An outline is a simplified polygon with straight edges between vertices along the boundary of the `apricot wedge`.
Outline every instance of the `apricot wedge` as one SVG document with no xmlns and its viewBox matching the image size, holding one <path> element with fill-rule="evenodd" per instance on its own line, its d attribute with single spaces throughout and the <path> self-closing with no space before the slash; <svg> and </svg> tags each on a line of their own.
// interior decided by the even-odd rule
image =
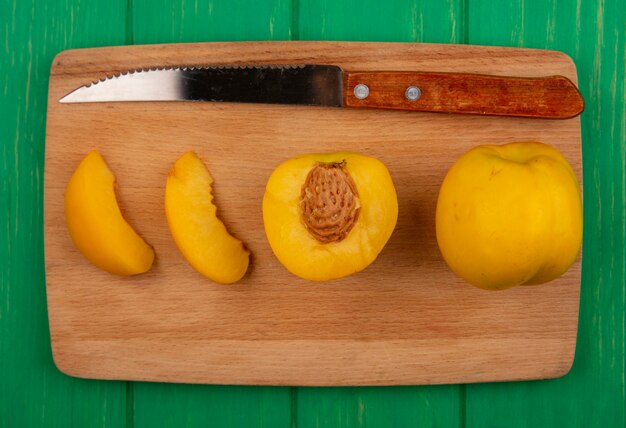
<svg viewBox="0 0 626 428">
<path fill-rule="evenodd" d="M 115 193 L 115 177 L 100 154 L 94 149 L 82 160 L 68 182 L 64 200 L 65 219 L 72 240 L 84 257 L 96 266 L 110 273 L 121 275 L 133 275 L 145 272 L 151 268 L 154 258 L 154 250 L 137 233 L 124 218 L 119 208 Z"/>
<path fill-rule="evenodd" d="M 249 264 L 249 253 L 241 241 L 231 235 L 216 214 L 217 209 L 213 202 L 212 187 L 213 180 L 207 168 L 194 152 L 189 151 L 177 160 L 168 174 L 165 193 L 165 209 L 168 226 L 179 250 L 192 267 L 206 277 L 218 283 L 229 284 L 240 280 L 246 272 Z"/>
</svg>

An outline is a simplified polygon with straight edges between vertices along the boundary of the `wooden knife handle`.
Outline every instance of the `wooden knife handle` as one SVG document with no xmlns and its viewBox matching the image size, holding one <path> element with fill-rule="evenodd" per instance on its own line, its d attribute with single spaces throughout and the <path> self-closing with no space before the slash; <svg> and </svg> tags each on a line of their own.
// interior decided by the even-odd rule
<svg viewBox="0 0 626 428">
<path fill-rule="evenodd" d="M 567 119 L 578 115 L 584 110 L 584 101 L 576 86 L 565 76 L 551 76 L 539 78 L 527 78 L 459 73 L 427 72 L 344 72 L 344 105 L 348 107 L 360 107 L 432 112 L 556 119 Z"/>
</svg>

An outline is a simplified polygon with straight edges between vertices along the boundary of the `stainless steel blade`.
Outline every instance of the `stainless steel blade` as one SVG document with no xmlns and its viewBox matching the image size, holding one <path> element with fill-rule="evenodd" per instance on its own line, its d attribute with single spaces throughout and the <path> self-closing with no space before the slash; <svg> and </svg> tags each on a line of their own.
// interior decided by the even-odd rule
<svg viewBox="0 0 626 428">
<path fill-rule="evenodd" d="M 342 106 L 342 72 L 341 67 L 329 65 L 298 65 L 294 66 L 272 65 L 271 66 L 221 67 L 203 67 L 148 69 L 130 71 L 82 86 L 60 99 L 61 103 L 117 102 L 136 101 L 203 101 L 314 105 L 323 106 Z"/>
</svg>

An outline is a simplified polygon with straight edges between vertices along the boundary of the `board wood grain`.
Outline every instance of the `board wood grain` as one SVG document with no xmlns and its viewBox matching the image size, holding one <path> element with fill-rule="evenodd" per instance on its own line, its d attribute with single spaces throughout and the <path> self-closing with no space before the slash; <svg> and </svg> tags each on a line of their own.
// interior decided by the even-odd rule
<svg viewBox="0 0 626 428">
<path fill-rule="evenodd" d="M 554 121 L 391 111 L 217 103 L 133 103 L 59 104 L 58 99 L 80 85 L 127 69 L 175 65 L 303 63 L 333 63 L 347 70 L 462 72 L 525 77 L 563 75 L 576 82 L 576 68 L 568 56 L 554 51 L 470 46 L 393 43 L 263 42 L 136 46 L 65 51 L 56 57 L 51 72 L 46 139 L 45 192 L 45 251 L 48 304 L 53 356 L 60 370 L 75 377 L 201 383 L 301 385 L 426 384 L 550 378 L 565 374 L 572 365 L 576 339 L 580 285 L 580 260 L 561 278 L 541 287 L 520 287 L 500 292 L 488 292 L 471 287 L 453 275 L 440 256 L 435 239 L 434 212 L 439 185 L 454 159 L 474 145 L 537 139 L 557 147 L 571 163 L 581 180 L 580 118 Z M 282 161 L 300 153 L 353 150 L 377 157 L 387 165 L 398 190 L 399 214 L 397 229 L 376 262 L 363 272 L 343 279 L 320 284 L 301 280 L 288 273 L 274 257 L 263 232 L 261 205 L 264 187 L 272 170 Z M 127 219 L 156 250 L 157 260 L 150 273 L 130 278 L 113 276 L 90 265 L 73 246 L 63 219 L 63 192 L 72 172 L 84 155 L 93 148 L 100 150 L 117 177 L 119 202 Z M 205 161 L 215 180 L 214 193 L 219 215 L 233 233 L 244 241 L 253 254 L 250 271 L 240 283 L 230 286 L 216 285 L 196 273 L 181 257 L 167 229 L 163 206 L 165 177 L 174 160 L 192 148 Z"/>
</svg>

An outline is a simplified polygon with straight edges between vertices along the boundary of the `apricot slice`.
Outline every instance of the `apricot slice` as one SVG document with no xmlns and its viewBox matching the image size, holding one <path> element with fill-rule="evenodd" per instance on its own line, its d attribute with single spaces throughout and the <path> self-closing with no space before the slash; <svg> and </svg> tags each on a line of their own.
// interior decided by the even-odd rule
<svg viewBox="0 0 626 428">
<path fill-rule="evenodd" d="M 282 264 L 292 273 L 304 279 L 321 281 L 340 278 L 363 270 L 373 262 L 386 244 L 396 225 L 398 210 L 397 195 L 390 175 L 384 164 L 375 158 L 348 152 L 325 154 L 306 154 L 287 160 L 276 168 L 268 180 L 263 200 L 263 217 L 266 235 L 273 252 Z"/>
<path fill-rule="evenodd" d="M 233 283 L 241 279 L 247 271 L 249 260 L 249 253 L 241 241 L 230 235 L 222 221 L 216 215 L 216 207 L 213 203 L 212 186 L 213 180 L 207 168 L 194 152 L 189 151 L 177 160 L 168 174 L 165 193 L 165 208 L 168 226 L 179 250 L 192 267 L 206 277 L 216 282 L 227 284 Z"/>
<path fill-rule="evenodd" d="M 102 157 L 97 151 L 93 150 L 82 160 L 68 182 L 64 200 L 65 220 L 73 242 L 86 259 L 98 267 L 113 274 L 124 275 L 133 275 L 145 272 L 151 268 L 154 258 L 154 250 L 135 231 L 123 217 L 115 195 L 115 178 Z"/>
</svg>

